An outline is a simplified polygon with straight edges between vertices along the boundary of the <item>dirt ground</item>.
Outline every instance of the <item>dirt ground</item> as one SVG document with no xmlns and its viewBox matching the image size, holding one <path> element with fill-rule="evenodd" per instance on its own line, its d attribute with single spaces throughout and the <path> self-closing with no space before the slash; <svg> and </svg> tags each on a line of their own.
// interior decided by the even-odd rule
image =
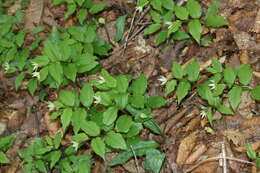
<svg viewBox="0 0 260 173">
<path fill-rule="evenodd" d="M 155 119 L 164 130 L 164 134 L 160 136 L 154 135 L 143 129 L 141 139 L 153 139 L 161 144 L 160 151 L 166 154 L 166 160 L 161 173 L 180 173 L 184 172 L 201 173 L 220 173 L 226 171 L 230 173 L 256 173 L 257 169 L 247 157 L 245 143 L 250 140 L 255 151 L 260 151 L 260 104 L 251 98 L 249 93 L 245 92 L 242 96 L 242 102 L 233 116 L 224 116 L 215 111 L 213 118 L 217 120 L 210 129 L 206 119 L 200 117 L 199 105 L 204 102 L 196 94 L 190 94 L 179 106 L 174 96 L 168 98 L 169 104 L 162 108 L 154 110 Z M 170 73 L 171 62 L 175 60 L 181 64 L 195 59 L 199 61 L 202 67 L 209 66 L 211 58 L 222 59 L 224 64 L 235 67 L 241 64 L 251 64 L 254 72 L 254 76 L 250 86 L 254 87 L 260 83 L 260 0 L 218 0 L 220 7 L 220 15 L 226 18 L 230 24 L 226 27 L 205 30 L 204 35 L 209 34 L 214 36 L 213 42 L 203 48 L 195 43 L 187 45 L 181 41 L 173 45 L 166 46 L 162 49 L 154 46 L 154 37 L 145 37 L 141 31 L 147 26 L 149 19 L 146 15 L 141 19 L 140 24 L 134 26 L 127 45 L 124 50 L 124 39 L 119 43 L 114 43 L 114 47 L 109 56 L 101 60 L 102 65 L 112 74 L 129 74 L 137 77 L 142 71 L 149 79 L 149 95 L 163 95 L 163 89 L 157 80 L 160 75 L 166 75 Z M 22 172 L 19 166 L 20 160 L 16 151 L 27 146 L 31 138 L 38 136 L 43 136 L 60 128 L 59 124 L 55 122 L 50 122 L 48 108 L 43 102 L 39 101 L 39 95 L 32 98 L 26 89 L 27 83 L 23 83 L 23 88 L 16 93 L 14 84 L 15 76 L 11 75 L 5 75 L 3 69 L 0 69 L 0 83 L 2 84 L 0 92 L 0 137 L 14 133 L 18 134 L 14 145 L 7 153 L 13 162 L 8 166 L 3 166 L 0 172 L 9 173 Z M 64 21 L 65 5 L 50 6 L 50 0 L 32 0 L 25 12 L 25 28 L 32 30 L 35 26 L 42 25 L 48 28 L 46 31 L 50 31 L 53 26 L 70 26 L 75 24 L 74 17 Z M 106 28 L 109 35 L 112 39 L 115 34 L 115 22 L 118 16 L 126 14 L 133 14 L 134 4 L 125 0 L 104 0 L 110 6 L 99 15 L 104 16 L 107 22 Z M 111 169 L 116 173 L 136 173 L 134 158 L 125 164 Z M 100 173 L 105 164 L 97 158 L 92 173 Z M 55 90 L 48 89 L 48 98 L 56 98 L 57 94 Z M 107 40 L 106 30 L 102 28 L 98 30 L 101 38 Z M 8 9 L 10 14 L 14 13 L 16 8 L 15 4 Z M 31 43 L 35 38 L 29 35 L 25 40 Z M 210 0 L 200 1 L 206 7 L 210 4 Z M 130 28 L 131 16 L 126 23 L 126 28 Z M 222 159 L 223 155 L 235 159 Z M 42 36 L 47 37 L 49 32 L 44 32 Z M 142 168 L 139 172 L 144 172 Z"/>
</svg>

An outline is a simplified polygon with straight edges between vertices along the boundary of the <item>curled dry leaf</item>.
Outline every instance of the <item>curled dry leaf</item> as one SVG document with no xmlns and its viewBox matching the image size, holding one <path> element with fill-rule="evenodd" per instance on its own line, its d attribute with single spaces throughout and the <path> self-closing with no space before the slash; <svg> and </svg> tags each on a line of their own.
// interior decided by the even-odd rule
<svg viewBox="0 0 260 173">
<path fill-rule="evenodd" d="M 254 106 L 255 106 L 255 102 L 251 97 L 251 95 L 249 91 L 244 91 L 243 93 L 242 91 L 241 100 L 241 104 L 240 102 L 239 106 L 237 110 L 237 114 L 238 112 L 242 117 L 247 118 L 251 118 L 253 115 L 252 111 L 251 111 Z"/>
<path fill-rule="evenodd" d="M 180 144 L 178 149 L 176 162 L 178 165 L 182 165 L 185 164 L 186 161 L 189 155 L 194 147 L 195 146 L 198 133 L 198 131 L 196 131 L 192 133 L 188 136 L 183 139 Z"/>
<path fill-rule="evenodd" d="M 200 144 L 195 147 L 196 148 L 194 152 L 187 158 L 189 159 L 187 159 L 185 164 L 191 164 L 197 160 L 201 155 L 207 151 L 207 148 L 205 144 Z"/>
<path fill-rule="evenodd" d="M 242 50 L 240 53 L 240 60 L 242 64 L 248 64 L 249 62 L 249 58 L 248 51 L 246 50 Z"/>
<path fill-rule="evenodd" d="M 201 165 L 192 171 L 192 173 L 216 173 L 216 170 L 218 166 L 218 162 L 216 161 L 214 162 L 208 162 Z"/>
<path fill-rule="evenodd" d="M 29 30 L 30 31 L 31 31 L 35 28 L 35 24 L 39 24 L 41 19 L 44 6 L 44 1 L 42 0 L 30 0 L 30 3 L 28 7 L 25 12 L 25 28 Z"/>
<path fill-rule="evenodd" d="M 233 142 L 234 145 L 239 146 L 245 145 L 246 140 L 244 135 L 237 129 L 227 129 L 229 130 L 224 130 L 222 133 L 223 135 L 227 137 L 228 140 Z"/>
<path fill-rule="evenodd" d="M 50 136 L 51 137 L 55 137 L 55 135 L 60 128 L 60 124 L 58 120 L 50 120 L 50 114 L 48 111 L 44 116 L 44 122 L 46 125 L 48 132 Z"/>
<path fill-rule="evenodd" d="M 242 129 L 247 128 L 260 126 L 260 118 L 258 115 L 257 117 L 253 117 L 244 121 L 241 127 Z"/>
</svg>

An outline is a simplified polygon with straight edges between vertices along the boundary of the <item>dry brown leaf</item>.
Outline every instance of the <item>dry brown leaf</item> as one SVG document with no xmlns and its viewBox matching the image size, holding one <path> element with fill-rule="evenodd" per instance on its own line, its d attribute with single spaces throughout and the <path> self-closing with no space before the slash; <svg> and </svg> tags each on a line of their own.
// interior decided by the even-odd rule
<svg viewBox="0 0 260 173">
<path fill-rule="evenodd" d="M 27 30 L 31 31 L 35 28 L 35 24 L 39 24 L 41 19 L 44 6 L 44 0 L 30 0 L 30 4 L 29 5 L 25 11 L 25 29 L 29 29 Z"/>
<path fill-rule="evenodd" d="M 241 128 L 244 129 L 244 128 L 255 127 L 260 126 L 260 118 L 258 115 L 257 117 L 253 117 L 244 121 Z"/>
<path fill-rule="evenodd" d="M 60 122 L 57 120 L 50 120 L 50 114 L 48 111 L 44 116 L 44 122 L 46 125 L 48 132 L 50 136 L 50 137 L 54 137 L 56 133 L 60 130 Z"/>
<path fill-rule="evenodd" d="M 195 146 L 197 137 L 198 131 L 196 131 L 192 133 L 188 136 L 184 138 L 181 142 L 179 146 L 178 151 L 176 162 L 177 164 L 181 166 L 181 165 L 185 164 L 186 160 L 194 147 Z"/>
<path fill-rule="evenodd" d="M 228 140 L 233 142 L 234 145 L 239 146 L 245 145 L 246 140 L 244 135 L 237 129 L 230 129 L 223 131 L 222 134 L 227 137 Z"/>
<path fill-rule="evenodd" d="M 234 147 L 234 151 L 235 150 L 238 152 L 246 152 L 247 148 L 246 146 L 243 146 L 239 147 Z M 254 142 L 250 145 L 252 145 L 253 150 L 257 150 L 260 146 L 260 141 L 256 141 L 258 142 Z"/>
<path fill-rule="evenodd" d="M 255 101 L 253 100 L 249 91 L 243 91 L 241 97 L 241 101 L 237 110 L 237 114 L 238 112 L 242 117 L 247 118 L 251 118 L 253 115 L 252 111 L 251 111 L 255 104 Z"/>
<path fill-rule="evenodd" d="M 240 54 L 240 60 L 242 64 L 248 64 L 249 62 L 249 58 L 248 51 L 246 50 L 242 50 Z"/>
<path fill-rule="evenodd" d="M 194 148 L 197 148 L 188 158 L 185 163 L 186 164 L 191 164 L 197 160 L 203 153 L 207 151 L 207 148 L 205 144 L 201 144 L 196 147 Z"/>
<path fill-rule="evenodd" d="M 210 162 L 200 165 L 199 167 L 192 171 L 192 173 L 216 173 L 216 170 L 218 166 L 218 162 L 214 161 L 216 162 Z"/>
<path fill-rule="evenodd" d="M 188 131 L 192 131 L 193 130 L 197 127 L 198 127 L 199 124 L 201 120 L 200 116 L 196 116 L 198 117 L 193 118 L 187 125 L 185 129 L 186 133 Z"/>
<path fill-rule="evenodd" d="M 257 15 L 255 19 L 255 23 L 253 31 L 257 33 L 260 33 L 260 8 L 257 13 Z"/>
</svg>

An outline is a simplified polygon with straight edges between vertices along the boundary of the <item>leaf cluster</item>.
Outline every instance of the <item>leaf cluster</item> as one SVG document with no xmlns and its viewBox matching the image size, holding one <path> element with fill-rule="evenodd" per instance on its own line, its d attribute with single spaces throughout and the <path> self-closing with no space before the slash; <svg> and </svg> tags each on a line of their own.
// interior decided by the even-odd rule
<svg viewBox="0 0 260 173">
<path fill-rule="evenodd" d="M 5 153 L 13 144 L 15 141 L 16 137 L 14 134 L 12 135 L 1 138 L 0 139 L 0 164 L 5 164 L 10 163 L 10 159 L 7 157 Z"/>
<path fill-rule="evenodd" d="M 189 39 L 191 35 L 192 37 L 199 44 L 206 44 L 208 37 L 206 37 L 201 40 L 201 36 L 203 31 L 203 26 L 210 27 L 219 27 L 227 25 L 228 23 L 224 18 L 218 15 L 218 8 L 217 4 L 215 0 L 213 0 L 206 13 L 207 14 L 203 14 L 202 7 L 198 0 L 188 0 L 184 6 L 180 6 L 176 5 L 174 0 L 163 0 L 165 1 L 157 0 L 141 0 L 137 6 L 137 8 L 142 9 L 149 3 L 152 8 L 149 13 L 152 20 L 153 24 L 149 25 L 144 31 L 144 35 L 149 35 L 153 34 L 157 32 L 156 41 L 155 40 L 156 46 L 164 42 L 170 38 L 174 40 L 182 40 Z M 201 18 L 206 19 L 202 22 Z"/>
</svg>

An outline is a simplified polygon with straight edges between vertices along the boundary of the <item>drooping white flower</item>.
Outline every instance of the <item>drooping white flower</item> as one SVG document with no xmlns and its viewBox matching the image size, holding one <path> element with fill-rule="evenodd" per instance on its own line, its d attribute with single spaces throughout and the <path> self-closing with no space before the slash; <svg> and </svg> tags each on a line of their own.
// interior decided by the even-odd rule
<svg viewBox="0 0 260 173">
<path fill-rule="evenodd" d="M 212 90 L 216 89 L 216 85 L 214 80 L 210 80 L 210 84 L 207 85 L 212 89 L 210 90 Z"/>
<path fill-rule="evenodd" d="M 35 71 L 35 72 L 32 73 L 32 77 L 36 77 L 39 81 L 40 77 L 40 73 Z"/>
<path fill-rule="evenodd" d="M 101 76 L 100 77 L 99 75 L 98 80 L 99 78 L 98 83 L 101 84 L 105 83 L 105 79 Z"/>
<path fill-rule="evenodd" d="M 168 30 L 169 30 L 173 27 L 173 23 L 168 21 L 164 23 L 167 25 L 168 25 Z"/>
<path fill-rule="evenodd" d="M 33 62 L 32 61 L 33 70 L 36 71 L 38 70 L 39 66 L 37 63 Z"/>
<path fill-rule="evenodd" d="M 55 109 L 55 106 L 53 102 L 48 101 L 47 104 L 49 111 L 51 111 Z"/>
<path fill-rule="evenodd" d="M 3 65 L 5 71 L 8 71 L 10 68 L 10 66 L 8 62 L 5 62 Z"/>
<path fill-rule="evenodd" d="M 165 85 L 167 83 L 168 79 L 164 76 L 161 76 L 157 79 L 162 83 L 159 85 Z"/>
<path fill-rule="evenodd" d="M 74 141 L 72 141 L 72 147 L 74 147 L 77 152 L 79 146 L 79 145 L 80 144 Z"/>
<path fill-rule="evenodd" d="M 136 9 L 137 12 L 142 12 L 143 11 L 143 7 L 141 6 L 137 6 Z"/>
<path fill-rule="evenodd" d="M 99 104 L 101 101 L 101 97 L 99 96 L 94 96 L 94 102 L 95 104 Z"/>
<path fill-rule="evenodd" d="M 206 117 L 207 115 L 206 111 L 205 110 L 201 110 L 200 113 L 200 115 L 202 119 Z"/>
</svg>

